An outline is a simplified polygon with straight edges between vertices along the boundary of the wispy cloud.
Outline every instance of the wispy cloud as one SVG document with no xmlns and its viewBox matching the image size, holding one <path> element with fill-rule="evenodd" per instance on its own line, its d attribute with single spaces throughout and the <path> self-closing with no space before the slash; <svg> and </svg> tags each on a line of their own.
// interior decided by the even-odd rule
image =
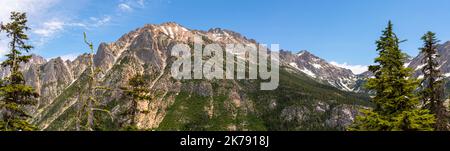
<svg viewBox="0 0 450 151">
<path fill-rule="evenodd" d="M 128 12 L 133 11 L 133 10 L 128 4 L 122 3 L 118 5 L 118 7 L 121 11 Z"/>
<path fill-rule="evenodd" d="M 344 68 L 349 69 L 355 74 L 360 74 L 368 70 L 368 66 L 364 65 L 351 65 L 345 62 L 344 63 L 340 63 L 333 61 L 329 62 L 333 65 Z"/>
<path fill-rule="evenodd" d="M 43 13 L 48 9 L 56 4 L 61 0 L 38 0 L 40 1 L 34 0 L 1 0 L 0 3 L 1 8 L 0 11 L 0 21 L 4 21 L 5 22 L 9 20 L 9 18 L 10 12 L 15 11 L 27 12 L 29 16 L 38 16 Z"/>
<path fill-rule="evenodd" d="M 53 21 L 44 22 L 41 28 L 36 28 L 38 29 L 33 30 L 33 34 L 34 33 L 42 37 L 50 37 L 59 32 L 63 30 L 64 28 L 64 22 L 57 20 L 51 20 Z"/>
<path fill-rule="evenodd" d="M 31 44 L 35 46 L 35 50 L 38 51 L 54 39 L 60 37 L 64 34 L 80 30 L 95 30 L 102 27 L 110 25 L 114 20 L 115 16 L 119 16 L 125 12 L 133 12 L 139 9 L 143 9 L 149 2 L 149 0 L 119 0 L 119 2 L 112 2 L 116 4 L 117 8 L 111 8 L 116 10 L 116 12 L 104 14 L 91 14 L 91 16 L 83 16 L 84 14 L 79 14 L 77 10 L 85 6 L 74 6 L 75 10 L 69 9 L 62 9 L 58 6 L 63 5 L 62 0 L 0 0 L 0 22 L 9 22 L 9 18 L 10 12 L 15 11 L 26 12 L 29 20 L 28 25 L 31 29 L 29 32 L 30 40 Z M 8 49 L 8 40 L 4 34 L 0 34 L 0 59 Z M 86 0 L 85 2 L 91 1 L 90 0 Z"/>
<path fill-rule="evenodd" d="M 33 44 L 39 46 L 41 46 L 45 44 L 48 40 L 52 39 L 58 34 L 64 30 L 65 23 L 63 21 L 59 20 L 51 20 L 43 23 L 37 28 L 32 30 L 32 33 L 36 35 L 37 38 L 33 40 Z"/>
<path fill-rule="evenodd" d="M 15 11 L 17 11 L 26 12 L 28 16 L 34 17 L 37 20 L 42 17 L 44 13 L 59 2 L 61 0 L 38 0 L 40 1 L 34 0 L 0 0 L 0 7 L 1 5 L 0 14 L 0 22 L 9 22 L 9 20 L 10 12 Z M 0 53 L 1 57 L 7 52 L 8 48 L 8 41 L 5 37 L 4 34 L 0 36 Z M 46 31 L 42 30 L 37 32 L 48 35 L 50 34 L 50 30 Z M 54 25 L 49 25 L 47 26 L 52 26 L 53 30 L 55 30 L 60 27 L 58 27 Z M 34 20 L 30 20 L 31 23 Z"/>
<path fill-rule="evenodd" d="M 53 39 L 57 37 L 63 32 L 66 31 L 67 27 L 75 27 L 82 28 L 88 30 L 92 30 L 90 29 L 96 28 L 107 25 L 111 20 L 111 16 L 105 16 L 100 18 L 94 17 L 90 17 L 90 19 L 89 20 L 81 21 L 69 22 L 71 21 L 64 21 L 61 19 L 52 19 L 48 21 L 44 22 L 36 28 L 32 30 L 32 33 L 36 35 L 37 37 L 33 40 L 33 44 L 39 46 L 41 46 L 47 43 L 48 41 Z"/>
<path fill-rule="evenodd" d="M 91 22 L 92 21 L 90 25 L 92 26 L 93 27 L 99 27 L 107 24 L 111 21 L 112 17 L 110 16 L 104 16 L 100 18 L 92 17 L 90 17 Z M 88 28 L 89 26 L 89 25 L 87 26 Z"/>
<path fill-rule="evenodd" d="M 146 5 L 147 1 L 145 0 L 121 0 L 121 2 L 117 5 L 118 9 L 122 12 L 130 12 L 136 10 L 134 9 L 144 8 Z"/>
</svg>

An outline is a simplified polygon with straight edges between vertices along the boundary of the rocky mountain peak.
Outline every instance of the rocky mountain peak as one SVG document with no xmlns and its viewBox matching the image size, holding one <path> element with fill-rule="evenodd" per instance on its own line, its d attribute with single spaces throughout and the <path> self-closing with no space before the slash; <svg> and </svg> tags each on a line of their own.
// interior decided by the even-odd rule
<svg viewBox="0 0 450 151">
<path fill-rule="evenodd" d="M 313 54 L 306 50 L 302 50 L 297 53 L 296 54 L 297 56 L 301 56 L 306 55 L 307 56 L 319 58 L 313 55 Z"/>
<path fill-rule="evenodd" d="M 247 38 L 247 37 L 241 35 L 241 34 L 230 30 L 218 28 L 213 28 L 209 30 L 208 30 L 207 34 L 210 39 L 212 39 L 215 41 L 217 41 L 225 43 L 237 43 L 248 44 L 257 43 L 255 40 Z"/>
<path fill-rule="evenodd" d="M 30 63 L 35 64 L 43 64 L 47 62 L 47 60 L 41 56 L 40 56 L 36 54 L 31 54 L 31 59 L 29 61 Z"/>
<path fill-rule="evenodd" d="M 442 44 L 440 45 L 446 47 L 450 47 L 450 41 L 447 41 Z"/>
<path fill-rule="evenodd" d="M 217 34 L 222 36 L 233 37 L 241 39 L 247 39 L 239 33 L 229 30 L 220 28 L 212 28 L 208 30 L 207 33 Z"/>
<path fill-rule="evenodd" d="M 154 37 L 162 35 L 168 38 L 183 41 L 187 41 L 192 34 L 192 32 L 190 30 L 183 26 L 174 22 L 165 22 L 167 23 L 157 24 L 148 24 L 139 30 L 140 31 L 139 34 L 141 34 L 146 33 L 151 35 Z"/>
<path fill-rule="evenodd" d="M 316 56 L 307 50 L 303 50 L 295 54 L 289 53 L 291 52 L 281 51 L 281 56 L 283 62 L 294 69 L 303 73 L 323 83 L 328 84 L 346 91 L 352 91 L 356 81 L 356 77 L 351 70 L 335 66 L 329 63 L 325 60 Z"/>
</svg>

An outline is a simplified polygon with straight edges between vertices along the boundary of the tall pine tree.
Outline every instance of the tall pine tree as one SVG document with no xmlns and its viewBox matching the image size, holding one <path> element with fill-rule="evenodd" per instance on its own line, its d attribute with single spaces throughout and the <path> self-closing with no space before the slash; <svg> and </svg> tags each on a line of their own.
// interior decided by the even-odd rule
<svg viewBox="0 0 450 151">
<path fill-rule="evenodd" d="M 439 69 L 439 65 L 437 59 L 440 57 L 437 51 L 439 40 L 438 41 L 434 32 L 428 32 L 421 38 L 424 42 L 423 46 L 424 47 L 420 48 L 421 52 L 424 56 L 422 60 L 425 66 L 422 69 L 422 73 L 425 75 L 421 82 L 421 87 L 420 98 L 423 104 L 423 108 L 428 109 L 436 116 L 436 122 L 435 127 L 434 125 L 435 130 L 447 130 L 447 123 L 446 110 L 444 106 L 444 92 L 443 77 Z"/>
<path fill-rule="evenodd" d="M 26 13 L 12 12 L 10 18 L 11 22 L 6 24 L 1 24 L 1 31 L 6 32 L 6 36 L 10 39 L 9 45 L 10 51 L 6 56 L 7 58 L 1 65 L 10 69 L 10 75 L 4 79 L 1 80 L 0 85 L 0 108 L 2 112 L 0 124 L 0 129 L 7 131 L 21 131 L 25 130 L 27 131 L 36 129 L 36 127 L 26 121 L 31 117 L 24 108 L 29 105 L 33 105 L 37 102 L 36 98 L 39 96 L 32 87 L 25 84 L 25 80 L 20 68 L 20 63 L 26 63 L 30 60 L 31 56 L 21 54 L 28 51 L 34 47 L 25 43 L 29 39 L 25 32 L 30 29 L 26 26 L 27 20 Z"/>
<path fill-rule="evenodd" d="M 411 69 L 404 67 L 404 62 L 406 54 L 402 53 L 399 47 L 401 42 L 393 31 L 393 24 L 389 21 L 387 28 L 384 30 L 380 39 L 376 42 L 379 55 L 375 60 L 378 65 L 369 66 L 369 70 L 374 74 L 374 78 L 370 78 L 367 83 L 366 87 L 376 93 L 372 100 L 376 106 L 375 109 L 363 110 L 364 116 L 358 116 L 349 130 L 378 131 L 414 130 L 433 130 L 433 124 L 436 122 L 434 116 L 427 110 L 418 108 L 419 104 L 418 97 L 413 93 L 416 89 L 419 82 L 411 77 Z"/>
</svg>

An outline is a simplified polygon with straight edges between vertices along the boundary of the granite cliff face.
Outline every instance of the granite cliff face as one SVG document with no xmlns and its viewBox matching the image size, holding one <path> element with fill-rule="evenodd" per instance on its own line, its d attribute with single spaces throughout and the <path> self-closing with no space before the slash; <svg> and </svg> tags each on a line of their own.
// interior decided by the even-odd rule
<svg viewBox="0 0 450 151">
<path fill-rule="evenodd" d="M 122 125 L 134 120 L 141 129 L 166 130 L 342 130 L 349 125 L 356 115 L 358 109 L 368 105 L 366 96 L 351 92 L 352 81 L 356 77 L 348 70 L 334 66 L 315 56 L 306 51 L 296 54 L 284 51 L 280 52 L 281 67 L 279 88 L 273 91 L 259 91 L 259 80 L 176 80 L 171 77 L 170 68 L 176 57 L 170 56 L 170 49 L 176 44 L 182 43 L 190 45 L 195 41 L 194 37 L 199 37 L 202 44 L 217 43 L 223 46 L 229 43 L 251 44 L 257 42 L 232 31 L 217 28 L 206 31 L 192 30 L 175 23 L 165 23 L 160 25 L 146 25 L 124 35 L 115 42 L 109 43 L 101 43 L 94 57 L 94 65 L 101 70 L 98 77 L 99 85 L 109 89 L 104 91 L 98 91 L 97 95 L 101 101 L 99 105 L 109 110 L 112 114 L 112 120 L 108 115 L 101 113 L 96 114 L 96 130 L 119 130 Z M 32 85 L 41 95 L 38 105 L 32 110 L 34 116 L 32 122 L 38 125 L 41 130 L 74 130 L 77 112 L 80 101 L 86 98 L 89 54 L 82 54 L 72 61 L 55 58 L 47 61 L 41 57 L 33 56 L 33 60 L 22 66 L 28 84 Z M 140 101 L 138 105 L 139 113 L 135 120 L 121 114 L 130 108 L 131 101 L 123 93 L 121 87 L 127 86 L 129 79 L 138 74 L 145 75 L 148 80 L 147 86 L 151 91 L 152 100 L 146 101 Z M 8 74 L 5 68 L 0 73 L 2 77 Z"/>
</svg>

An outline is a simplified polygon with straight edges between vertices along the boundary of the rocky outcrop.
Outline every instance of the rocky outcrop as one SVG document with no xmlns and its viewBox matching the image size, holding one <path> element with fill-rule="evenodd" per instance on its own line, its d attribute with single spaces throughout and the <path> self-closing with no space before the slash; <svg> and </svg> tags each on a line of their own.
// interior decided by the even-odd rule
<svg viewBox="0 0 450 151">
<path fill-rule="evenodd" d="M 339 105 L 330 110 L 330 116 L 325 122 L 326 125 L 330 127 L 334 127 L 339 129 L 341 130 L 345 130 L 348 126 L 352 124 L 358 114 L 359 116 L 360 114 L 359 110 L 363 107 L 344 104 L 343 105 Z"/>
<path fill-rule="evenodd" d="M 360 115 L 359 110 L 363 108 L 362 106 L 358 106 L 345 104 L 331 104 L 321 101 L 319 101 L 313 104 L 312 109 L 305 106 L 291 106 L 284 108 L 281 112 L 281 117 L 287 122 L 296 122 L 300 126 L 296 129 L 307 130 L 314 130 L 310 128 L 311 124 L 318 121 L 323 121 L 323 123 L 319 123 L 321 126 L 330 128 L 334 130 L 344 130 L 354 122 L 356 116 Z"/>
<path fill-rule="evenodd" d="M 69 68 L 71 72 L 73 79 L 78 79 L 88 66 L 90 58 L 90 55 L 86 53 L 79 56 L 74 60 L 73 61 L 67 60 L 66 59 L 66 64 Z"/>
<path fill-rule="evenodd" d="M 281 111 L 281 117 L 285 120 L 289 122 L 295 121 L 300 123 L 303 124 L 309 116 L 309 115 L 311 112 L 308 108 L 304 107 L 291 106 L 286 108 Z"/>
<path fill-rule="evenodd" d="M 39 77 L 40 81 L 41 81 L 40 86 L 41 84 L 40 96 L 39 107 L 43 107 L 46 106 L 51 103 L 53 99 L 64 91 L 66 87 L 72 83 L 74 81 L 74 77 L 70 69 L 67 65 L 65 61 L 59 57 L 55 59 L 52 59 L 42 66 L 42 71 Z"/>
</svg>

